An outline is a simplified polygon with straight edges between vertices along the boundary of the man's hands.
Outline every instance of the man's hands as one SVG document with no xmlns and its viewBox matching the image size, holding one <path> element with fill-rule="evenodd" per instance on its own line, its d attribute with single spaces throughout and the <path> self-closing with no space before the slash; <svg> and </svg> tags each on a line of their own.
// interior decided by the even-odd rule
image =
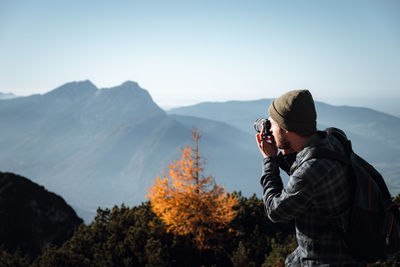
<svg viewBox="0 0 400 267">
<path fill-rule="evenodd" d="M 264 158 L 273 156 L 277 155 L 278 149 L 277 147 L 274 139 L 273 136 L 269 137 L 268 137 L 264 140 L 262 140 L 262 132 L 261 132 L 256 135 L 256 138 L 260 151 Z"/>
<path fill-rule="evenodd" d="M 264 132 L 264 127 L 261 132 L 256 135 L 256 138 L 260 151 L 264 158 L 273 156 L 277 155 L 278 151 L 278 148 L 274 138 L 274 136 L 267 136 L 265 140 L 262 140 L 262 132 Z M 295 151 L 291 148 L 286 148 L 284 149 L 280 149 L 280 150 L 283 155 L 291 153 Z"/>
</svg>

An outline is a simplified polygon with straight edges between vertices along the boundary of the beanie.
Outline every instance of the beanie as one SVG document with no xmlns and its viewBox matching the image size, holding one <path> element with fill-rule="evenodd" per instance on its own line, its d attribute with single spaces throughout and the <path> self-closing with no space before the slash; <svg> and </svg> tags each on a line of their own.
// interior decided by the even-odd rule
<svg viewBox="0 0 400 267">
<path fill-rule="evenodd" d="M 316 130 L 316 112 L 315 108 L 314 101 L 311 94 L 308 90 L 294 90 L 286 93 L 273 101 L 268 110 L 269 116 L 281 127 L 287 130 L 298 134 L 302 136 L 309 136 L 313 134 Z"/>
</svg>

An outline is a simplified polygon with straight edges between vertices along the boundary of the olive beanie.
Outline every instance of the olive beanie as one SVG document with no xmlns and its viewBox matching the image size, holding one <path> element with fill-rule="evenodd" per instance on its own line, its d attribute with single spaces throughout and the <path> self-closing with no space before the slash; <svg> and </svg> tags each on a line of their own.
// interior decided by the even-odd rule
<svg viewBox="0 0 400 267">
<path fill-rule="evenodd" d="M 314 102 L 311 93 L 307 90 L 294 90 L 286 93 L 273 101 L 268 110 L 269 116 L 281 127 L 289 131 L 294 132 L 300 135 L 305 136 L 309 136 L 313 134 L 316 130 L 316 112 Z"/>
</svg>

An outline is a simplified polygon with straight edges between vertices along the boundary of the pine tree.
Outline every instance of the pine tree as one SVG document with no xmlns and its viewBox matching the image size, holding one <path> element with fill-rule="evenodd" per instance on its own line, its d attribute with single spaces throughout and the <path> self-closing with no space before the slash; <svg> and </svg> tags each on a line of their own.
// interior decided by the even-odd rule
<svg viewBox="0 0 400 267">
<path fill-rule="evenodd" d="M 193 136 L 195 143 L 194 147 L 190 145 L 184 147 L 180 152 L 181 156 L 179 160 L 176 160 L 168 166 L 168 170 L 161 178 L 157 177 L 155 182 L 150 188 L 147 196 L 151 203 L 152 209 L 157 216 L 162 219 L 167 226 L 168 231 L 178 235 L 191 235 L 194 243 L 199 250 L 208 249 L 214 247 L 221 231 L 226 231 L 229 224 L 235 216 L 236 213 L 233 208 L 237 203 L 236 197 L 225 192 L 224 188 L 216 183 L 211 175 L 206 177 L 202 175 L 204 162 L 201 159 L 199 151 L 199 142 L 200 136 L 198 132 L 194 129 Z"/>
</svg>

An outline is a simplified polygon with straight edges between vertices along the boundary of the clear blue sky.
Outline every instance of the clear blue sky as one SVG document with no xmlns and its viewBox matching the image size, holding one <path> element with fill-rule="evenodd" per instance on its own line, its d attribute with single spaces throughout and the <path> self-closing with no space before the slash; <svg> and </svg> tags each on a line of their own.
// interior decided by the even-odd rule
<svg viewBox="0 0 400 267">
<path fill-rule="evenodd" d="M 40 0 L 30 1 L 0 0 L 0 92 L 11 92 L 18 95 L 27 95 L 47 92 L 67 82 L 90 79 L 99 88 L 115 86 L 127 80 L 133 80 L 149 91 L 155 101 L 162 106 L 191 104 L 203 101 L 241 100 L 276 97 L 291 89 L 309 88 L 316 99 L 346 104 L 352 99 L 389 99 L 399 101 L 400 95 L 400 0 L 366 0 L 352 1 L 348 0 L 238 1 L 189 1 L 133 1 L 69 1 Z"/>
</svg>

